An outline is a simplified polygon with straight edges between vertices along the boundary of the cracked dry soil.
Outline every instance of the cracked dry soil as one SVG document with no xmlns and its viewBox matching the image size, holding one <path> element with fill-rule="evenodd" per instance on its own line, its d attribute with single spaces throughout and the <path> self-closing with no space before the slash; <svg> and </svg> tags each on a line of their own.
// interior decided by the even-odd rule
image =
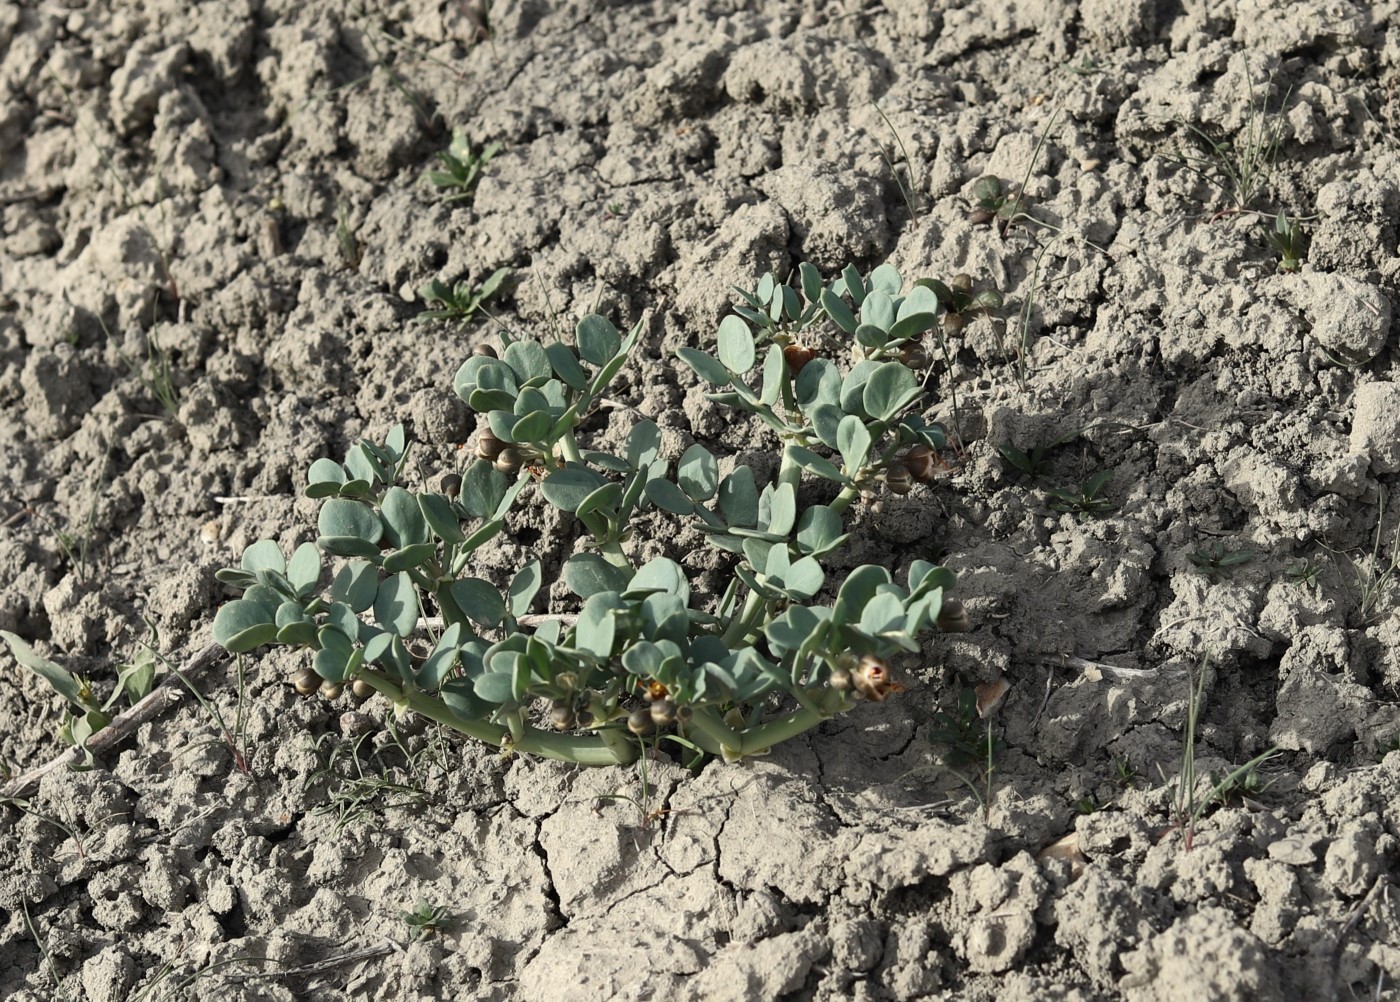
<svg viewBox="0 0 1400 1002">
<path fill-rule="evenodd" d="M 377 706 L 297 700 L 286 653 L 248 658 L 243 720 L 249 771 L 238 770 L 211 717 L 189 698 L 88 771 L 51 773 L 26 802 L 0 808 L 0 996 L 9 999 L 611 999 L 1400 999 L 1400 752 L 1400 616 L 1396 612 L 1400 392 L 1392 329 L 1400 203 L 1400 5 L 1389 0 L 1167 0 L 656 2 L 497 0 L 485 39 L 470 1 L 23 0 L 0 7 L 0 622 L 104 688 L 152 622 L 174 661 L 203 646 L 223 591 L 213 574 L 256 538 L 305 539 L 316 508 L 298 490 L 308 463 L 407 419 L 423 477 L 451 468 L 472 427 L 448 386 L 459 360 L 492 329 L 412 325 L 421 283 L 516 270 L 499 317 L 529 330 L 594 309 L 647 327 L 644 348 L 590 433 L 615 442 L 639 413 L 660 423 L 674 457 L 692 441 L 771 474 L 774 442 L 705 402 L 672 350 L 705 343 L 734 294 L 769 270 L 894 262 L 907 277 L 967 274 L 1006 293 L 1006 324 L 979 317 L 950 338 L 931 379 L 927 414 L 956 427 L 967 447 L 951 477 L 855 513 L 849 562 L 897 565 L 934 551 L 957 571 L 974 630 L 933 639 L 901 671 L 908 690 L 741 765 L 649 763 L 646 796 L 636 769 L 579 770 L 513 758 L 403 723 L 413 777 Z M 1013 687 L 994 724 L 1005 743 L 990 813 L 937 760 L 930 719 L 965 687 L 1005 675 Z M 1209 660 L 1197 766 L 1217 778 L 1272 745 L 1263 791 L 1205 812 L 1188 853 L 1171 814 L 1192 668 Z M 0 761 L 19 772 L 56 755 L 60 701 L 5 654 L 0 660 Z M 1260 124 L 1279 130 L 1275 163 L 1249 212 L 1235 212 L 1188 124 L 1243 149 Z M 535 503 L 487 553 L 484 574 L 503 576 L 533 554 L 555 568 L 577 542 L 575 526 Z M 470 202 L 445 203 L 422 178 L 454 126 L 503 145 Z M 973 184 L 986 173 L 1025 182 L 1035 222 L 1000 232 L 967 219 Z M 724 561 L 653 520 L 638 533 L 637 554 L 672 553 L 713 589 Z M 365 773 L 401 784 L 357 803 L 317 757 L 356 736 Z M 1114 510 L 1082 520 L 1052 508 L 1046 488 L 1074 486 L 1107 468 Z M 1301 273 L 1284 273 L 1262 236 L 1278 209 L 1302 220 L 1310 244 Z M 142 376 L 152 343 L 168 354 L 177 400 L 168 416 Z M 225 664 L 201 683 L 213 707 L 237 720 L 237 671 Z M 421 900 L 451 913 L 437 933 L 412 942 L 399 914 Z M 997 453 L 1065 438 L 1032 480 Z M 1190 558 L 1216 542 L 1250 560 L 1208 576 Z M 1027 353 L 1018 360 L 1018 309 L 1029 301 Z"/>
</svg>

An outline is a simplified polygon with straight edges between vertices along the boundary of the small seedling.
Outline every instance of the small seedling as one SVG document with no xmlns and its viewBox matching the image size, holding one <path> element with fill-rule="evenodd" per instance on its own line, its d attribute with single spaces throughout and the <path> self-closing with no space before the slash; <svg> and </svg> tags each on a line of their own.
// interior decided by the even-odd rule
<svg viewBox="0 0 1400 1002">
<path fill-rule="evenodd" d="M 450 286 L 435 278 L 418 291 L 425 303 L 435 304 L 413 318 L 416 323 L 438 320 L 455 321 L 461 326 L 467 324 L 492 296 L 496 294 L 512 273 L 508 267 L 495 270 L 479 287 L 465 280 Z"/>
<path fill-rule="evenodd" d="M 977 690 L 969 687 L 960 691 L 956 708 L 951 712 L 939 710 L 932 715 L 933 726 L 928 735 L 930 741 L 947 746 L 941 762 L 976 796 L 983 810 L 984 821 L 989 818 L 993 795 L 993 777 L 997 769 L 996 763 L 1006 746 L 1001 738 L 993 734 L 991 718 L 994 707 L 986 709 L 984 721 L 979 713 Z M 971 776 L 960 770 L 972 766 L 976 774 Z"/>
<path fill-rule="evenodd" d="M 920 652 L 919 636 L 944 622 L 956 577 L 925 560 L 912 559 L 898 582 L 884 566 L 860 566 L 830 583 L 821 560 L 847 543 L 842 517 L 863 492 L 920 447 L 934 453 L 947 445 L 944 429 L 923 419 L 923 388 L 909 367 L 888 356 L 937 324 L 938 298 L 924 286 L 904 294 L 900 272 L 883 264 L 866 276 L 850 266 L 830 285 L 803 263 L 799 290 L 766 278 L 741 310 L 722 319 L 712 349 L 679 348 L 678 357 L 710 388 L 708 399 L 747 415 L 778 435 L 781 453 L 776 482 L 759 486 L 749 465 L 720 477 L 718 459 L 697 443 L 675 458 L 662 457 L 662 430 L 651 420 L 636 421 L 617 455 L 588 448 L 577 437 L 594 406 L 639 345 L 642 322 L 625 334 L 600 315 L 580 320 L 572 343 L 502 334 L 502 351 L 484 345 L 458 369 L 452 388 L 480 417 L 477 456 L 438 490 L 407 479 L 409 442 L 401 424 L 381 442 L 360 441 L 340 461 L 320 458 L 309 469 L 306 496 L 321 500 L 317 538 L 287 555 L 273 539 L 255 543 L 217 578 L 243 594 L 215 614 L 214 638 L 234 654 L 274 642 L 310 650 L 312 671 L 330 685 L 361 683 L 396 704 L 506 751 L 598 766 L 633 763 L 644 740 L 672 736 L 728 762 L 763 753 L 866 700 L 881 702 L 902 691 L 886 660 L 898 652 Z M 529 560 L 502 589 L 470 572 L 475 551 L 503 530 L 518 497 L 528 489 L 568 515 L 585 537 L 560 571 L 571 601 L 552 615 L 530 615 L 537 596 L 565 594 L 544 577 L 544 560 Z M 687 570 L 666 556 L 639 563 L 628 549 L 636 516 L 648 508 L 692 526 L 730 562 L 730 584 L 716 600 L 693 604 Z M 862 356 L 847 372 L 825 357 L 790 366 L 782 340 L 819 322 Z M 805 474 L 834 483 L 835 496 L 799 492 Z M 340 559 L 326 589 L 323 553 Z M 552 706 L 547 723 L 530 712 L 540 699 Z M 424 609 L 440 622 L 425 639 Z M 830 498 L 803 509 L 798 498 Z"/>
<path fill-rule="evenodd" d="M 1003 295 L 995 288 L 975 289 L 973 276 L 964 273 L 956 275 L 946 284 L 936 279 L 921 279 L 917 284 L 926 286 L 936 294 L 945 311 L 940 322 L 945 334 L 955 334 L 961 331 L 971 316 L 978 315 L 992 317 L 1004 304 Z"/>
<path fill-rule="evenodd" d="M 1233 551 L 1227 550 L 1223 541 L 1215 540 L 1208 546 L 1192 552 L 1188 556 L 1192 564 L 1204 575 L 1213 582 L 1224 576 L 1228 576 L 1234 569 L 1251 561 L 1256 556 L 1254 552 L 1245 550 Z"/>
<path fill-rule="evenodd" d="M 1265 780 L 1259 771 L 1258 766 L 1267 759 L 1261 757 L 1253 760 L 1245 766 L 1230 773 L 1223 779 L 1216 781 L 1212 778 L 1211 802 L 1223 805 L 1237 801 L 1247 802 L 1255 799 L 1273 785 L 1274 780 Z"/>
<path fill-rule="evenodd" d="M 391 742 L 362 753 L 363 746 L 368 742 L 373 745 L 371 732 L 349 739 L 327 732 L 314 741 L 312 746 L 319 766 L 308 778 L 304 792 L 320 781 L 326 784 L 326 802 L 312 813 L 336 816 L 336 834 L 355 824 L 379 816 L 392 809 L 425 805 L 428 801 L 428 786 L 434 769 L 445 775 L 448 768 L 441 744 L 441 731 L 436 732 L 435 739 L 416 752 L 406 746 L 390 714 L 384 720 Z M 390 759 L 402 758 L 402 766 Z"/>
<path fill-rule="evenodd" d="M 445 201 L 453 202 L 472 198 L 483 168 L 502 148 L 499 142 L 489 143 L 478 151 L 474 150 L 465 130 L 459 127 L 454 129 L 452 139 L 447 150 L 436 154 L 444 169 L 429 171 L 426 176 L 431 184 L 441 192 L 446 193 Z"/>
<path fill-rule="evenodd" d="M 1400 732 L 1398 732 L 1379 745 L 1376 750 L 1376 761 L 1381 762 L 1392 752 L 1400 751 Z"/>
<path fill-rule="evenodd" d="M 1052 450 L 1071 441 L 1081 433 L 1076 430 L 1044 443 L 1037 444 L 1027 453 L 1011 443 L 1000 444 L 996 447 L 1006 461 L 1026 475 L 1033 478 L 1040 476 L 1045 470 Z"/>
<path fill-rule="evenodd" d="M 1104 809 L 1108 805 L 1099 803 L 1097 796 L 1091 792 L 1077 800 L 1075 804 L 1077 813 L 1081 815 L 1092 815 Z"/>
<path fill-rule="evenodd" d="M 417 941 L 439 932 L 450 930 L 454 924 L 449 911 L 445 906 L 430 906 L 425 899 L 420 899 L 412 910 L 400 912 L 400 917 L 409 927 L 411 941 Z"/>
<path fill-rule="evenodd" d="M 1272 221 L 1272 228 L 1266 231 L 1265 237 L 1269 245 L 1280 256 L 1279 270 L 1290 273 L 1299 271 L 1306 257 L 1307 241 L 1299 221 L 1291 218 L 1281 210 Z"/>
<path fill-rule="evenodd" d="M 1250 79 L 1245 123 L 1242 131 L 1232 139 L 1215 137 L 1192 123 L 1178 123 L 1203 145 L 1204 153 L 1178 152 L 1174 159 L 1183 167 L 1217 189 L 1228 203 L 1212 218 L 1251 211 L 1254 202 L 1263 194 L 1273 170 L 1284 132 L 1284 122 L 1280 114 L 1269 115 L 1262 103 L 1256 103 L 1252 80 Z"/>
<path fill-rule="evenodd" d="M 914 176 L 913 163 L 898 131 L 885 113 L 877 104 L 875 109 L 893 136 L 903 158 L 908 177 L 907 183 L 900 175 L 891 150 L 887 151 L 882 143 L 879 147 L 881 156 L 895 181 L 912 219 L 918 223 L 920 216 L 917 199 L 918 182 Z"/>
<path fill-rule="evenodd" d="M 1128 789 L 1135 785 L 1140 776 L 1138 771 L 1126 756 L 1117 756 L 1113 759 L 1114 783 L 1121 789 Z"/>
<path fill-rule="evenodd" d="M 1065 61 L 1060 65 L 1068 72 L 1078 76 L 1088 76 L 1100 74 L 1105 72 L 1103 64 L 1085 54 L 1078 62 Z"/>
<path fill-rule="evenodd" d="M 1101 496 L 1102 492 L 1111 480 L 1113 475 L 1113 470 L 1105 470 L 1096 474 L 1081 484 L 1079 488 L 1057 488 L 1046 491 L 1052 499 L 1050 506 L 1055 511 L 1076 514 L 1081 520 L 1090 516 L 1102 514 L 1116 510 L 1119 506 L 1114 502 Z"/>
<path fill-rule="evenodd" d="M 350 224 L 347 206 L 342 202 L 337 204 L 336 217 L 336 243 L 342 264 L 351 271 L 358 271 L 364 254 L 364 247 L 357 234 Z"/>
<path fill-rule="evenodd" d="M 68 706 L 59 728 L 59 737 L 66 744 L 77 746 L 84 751 L 84 768 L 92 768 L 94 761 L 85 744 L 96 733 L 111 722 L 113 707 L 124 695 L 132 706 L 149 693 L 154 684 L 155 660 L 144 647 L 130 663 L 120 666 L 117 683 L 105 700 L 98 700 L 89 681 L 70 672 L 36 653 L 24 640 L 7 631 L 0 631 L 0 636 L 17 662 L 33 671 L 48 683 L 50 687 L 67 701 Z"/>
<path fill-rule="evenodd" d="M 1294 566 L 1288 569 L 1285 573 L 1288 580 L 1294 584 L 1312 589 L 1317 589 L 1322 568 L 1321 564 L 1310 560 L 1304 559 Z"/>
<path fill-rule="evenodd" d="M 969 213 L 968 220 L 976 225 L 987 225 L 998 219 L 1003 234 L 1018 217 L 1024 214 L 1030 203 L 1019 188 L 993 175 L 985 175 L 975 182 L 973 189 L 974 209 Z"/>
</svg>

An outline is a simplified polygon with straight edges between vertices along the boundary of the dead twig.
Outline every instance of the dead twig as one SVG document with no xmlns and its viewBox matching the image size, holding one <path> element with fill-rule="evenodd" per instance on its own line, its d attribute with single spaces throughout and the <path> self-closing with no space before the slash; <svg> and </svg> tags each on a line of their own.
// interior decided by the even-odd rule
<svg viewBox="0 0 1400 1002">
<path fill-rule="evenodd" d="M 154 719 L 181 701 L 182 695 L 178 687 L 179 676 L 173 672 L 136 704 L 116 717 L 87 741 L 85 750 L 94 755 L 103 755 L 131 735 L 140 725 Z M 84 748 L 74 747 L 51 761 L 19 776 L 0 789 L 0 800 L 20 797 L 49 773 L 84 761 Z M 218 644 L 210 644 L 192 657 L 179 671 L 187 678 L 201 674 L 228 658 L 227 652 Z"/>
<path fill-rule="evenodd" d="M 317 975 L 345 965 L 378 958 L 402 951 L 401 947 L 389 940 L 379 946 L 368 947 L 300 966 L 287 969 L 223 975 L 225 980 L 233 982 L 245 982 L 260 978 L 283 977 L 303 977 Z"/>
</svg>

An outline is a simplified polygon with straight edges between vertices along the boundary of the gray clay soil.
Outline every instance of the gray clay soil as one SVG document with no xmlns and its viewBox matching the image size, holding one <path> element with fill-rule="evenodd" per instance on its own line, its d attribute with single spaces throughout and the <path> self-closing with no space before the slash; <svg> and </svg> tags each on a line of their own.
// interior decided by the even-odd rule
<svg viewBox="0 0 1400 1002">
<path fill-rule="evenodd" d="M 589 434 L 614 443 L 639 413 L 658 422 L 674 457 L 693 441 L 771 475 L 775 441 L 706 402 L 672 349 L 708 343 L 724 310 L 766 270 L 894 262 L 908 278 L 966 273 L 1007 293 L 1004 323 L 979 317 L 953 338 L 929 385 L 928 414 L 956 428 L 966 446 L 944 480 L 855 511 L 850 564 L 939 553 L 957 573 L 974 630 L 932 639 L 900 669 L 907 689 L 741 765 L 650 765 L 645 810 L 606 794 L 644 795 L 636 768 L 586 770 L 515 758 L 402 722 L 413 770 L 386 729 L 384 704 L 297 699 L 286 652 L 247 658 L 244 772 L 200 705 L 188 698 L 85 772 L 58 771 L 0 814 L 0 997 L 7 999 L 1309 999 L 1400 999 L 1400 773 L 1399 730 L 1400 358 L 1389 340 L 1400 269 L 1400 3 L 1345 0 L 1163 0 L 660 2 L 505 0 L 484 4 L 410 0 L 21 0 L 0 6 L 0 621 L 104 690 L 153 624 L 175 663 L 206 645 L 224 590 L 213 575 L 257 538 L 309 539 L 317 504 L 298 495 L 308 463 L 407 420 L 423 477 L 456 467 L 473 430 L 450 375 L 492 328 L 411 325 L 423 282 L 516 272 L 495 311 L 508 326 L 544 330 L 593 309 L 646 328 L 644 348 Z M 1010 679 L 991 815 L 939 761 L 931 717 L 968 685 Z M 1205 812 L 1189 852 L 1172 820 L 1191 670 L 1208 665 L 1197 753 L 1202 786 L 1273 745 L 1263 791 Z M 17 773 L 57 756 L 61 701 L 5 653 L 0 659 L 0 763 Z M 1248 206 L 1226 197 L 1190 126 L 1244 148 L 1261 127 L 1281 134 L 1274 169 Z M 486 558 L 498 578 L 535 554 L 555 569 L 577 542 L 574 525 L 533 502 Z M 446 203 L 423 178 L 455 126 L 501 146 L 471 202 Z M 968 220 L 974 182 L 987 173 L 1025 182 L 1035 219 L 1003 233 Z M 712 587 L 726 572 L 717 555 L 644 521 L 636 552 L 674 554 Z M 1279 208 L 1301 218 L 1311 243 L 1301 273 L 1284 273 L 1263 235 Z M 1102 469 L 1115 510 L 1084 519 L 1054 510 L 1047 488 L 1078 485 Z M 353 804 L 343 757 L 358 735 L 360 768 L 404 787 Z M 200 680 L 211 706 L 238 719 L 237 672 L 225 663 Z M 177 400 L 171 417 L 143 379 L 152 344 L 169 358 Z M 399 915 L 421 900 L 447 909 L 449 922 L 417 941 Z M 1032 480 L 997 453 L 1064 438 Z M 1205 574 L 1190 557 L 1216 544 L 1254 556 L 1227 573 Z M 324 776 L 315 740 L 341 748 L 341 780 Z M 1018 309 L 1031 303 L 1023 368 Z"/>
</svg>

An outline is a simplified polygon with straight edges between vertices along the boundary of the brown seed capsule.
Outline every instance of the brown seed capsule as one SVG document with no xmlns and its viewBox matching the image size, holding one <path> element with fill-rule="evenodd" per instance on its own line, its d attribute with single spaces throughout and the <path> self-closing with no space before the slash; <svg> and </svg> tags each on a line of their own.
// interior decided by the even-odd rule
<svg viewBox="0 0 1400 1002">
<path fill-rule="evenodd" d="M 575 724 L 575 715 L 574 710 L 570 702 L 563 700 L 557 700 L 552 704 L 550 715 L 551 724 L 556 730 L 563 731 L 570 729 Z"/>
<path fill-rule="evenodd" d="M 853 680 L 851 671 L 842 667 L 837 667 L 832 670 L 828 680 L 830 687 L 843 692 L 851 689 Z"/>
<path fill-rule="evenodd" d="M 784 358 L 791 374 L 795 376 L 816 356 L 816 352 L 802 344 L 789 344 L 783 350 Z"/>
<path fill-rule="evenodd" d="M 995 214 L 990 211 L 982 209 L 977 209 L 968 213 L 968 221 L 974 225 L 987 225 L 995 218 Z"/>
<path fill-rule="evenodd" d="M 902 466 L 896 466 L 887 470 L 885 474 L 886 485 L 892 493 L 902 496 L 908 494 L 912 489 L 914 479 L 909 470 Z"/>
<path fill-rule="evenodd" d="M 479 356 L 494 358 L 498 358 L 498 353 L 490 344 L 477 344 L 473 349 L 473 354 Z"/>
<path fill-rule="evenodd" d="M 688 723 L 691 719 L 693 715 L 693 709 L 687 704 L 681 704 L 676 706 L 675 719 L 677 723 L 682 724 Z"/>
<path fill-rule="evenodd" d="M 523 463 L 523 458 L 517 449 L 507 447 L 502 449 L 495 458 L 494 466 L 499 471 L 505 473 L 512 473 L 518 470 Z"/>
<path fill-rule="evenodd" d="M 439 485 L 441 493 L 451 498 L 455 498 L 459 496 L 462 484 L 462 477 L 458 474 L 454 473 L 445 474 L 440 478 Z"/>
<path fill-rule="evenodd" d="M 319 690 L 322 696 L 329 700 L 334 700 L 339 698 L 343 691 L 343 684 L 339 682 L 335 682 L 328 680 L 321 682 Z"/>
<path fill-rule="evenodd" d="M 949 285 L 952 290 L 965 292 L 970 291 L 973 286 L 974 281 L 971 275 L 966 273 L 958 273 L 950 280 Z"/>
<path fill-rule="evenodd" d="M 942 319 L 942 324 L 944 332 L 948 334 L 953 334 L 960 333 L 966 325 L 966 321 L 963 315 L 959 313 L 947 313 Z"/>
<path fill-rule="evenodd" d="M 667 727 L 675 721 L 677 708 L 675 703 L 669 699 L 660 699 L 651 703 L 649 709 L 651 721 L 658 727 Z"/>
<path fill-rule="evenodd" d="M 852 674 L 852 683 L 858 693 L 869 700 L 878 702 L 886 699 L 893 694 L 903 690 L 902 686 L 894 682 L 889 667 L 883 659 L 868 654 L 863 656 Z"/>
<path fill-rule="evenodd" d="M 904 345 L 899 352 L 899 361 L 908 368 L 918 370 L 927 368 L 931 362 L 931 357 L 922 342 L 914 341 Z"/>
<path fill-rule="evenodd" d="M 928 482 L 932 480 L 939 465 L 937 453 L 927 445 L 921 444 L 916 444 L 907 451 L 903 458 L 903 465 L 914 480 L 921 482 Z"/>
<path fill-rule="evenodd" d="M 487 428 L 483 428 L 479 434 L 476 449 L 476 454 L 479 458 L 489 460 L 496 460 L 507 446 Z"/>
<path fill-rule="evenodd" d="M 628 716 L 627 723 L 628 730 L 634 734 L 641 736 L 650 733 L 654 726 L 650 710 L 645 708 L 634 711 Z"/>
<path fill-rule="evenodd" d="M 319 675 L 311 668 L 307 667 L 299 671 L 293 678 L 293 683 L 296 690 L 301 696 L 310 696 L 320 687 L 323 681 Z"/>
<path fill-rule="evenodd" d="M 969 632 L 971 627 L 970 618 L 962 602 L 955 598 L 945 597 L 936 622 L 937 627 L 945 632 Z"/>
<path fill-rule="evenodd" d="M 373 695 L 376 691 L 370 684 L 361 679 L 357 679 L 352 684 L 351 688 L 352 696 L 356 699 L 362 701 Z"/>
</svg>

